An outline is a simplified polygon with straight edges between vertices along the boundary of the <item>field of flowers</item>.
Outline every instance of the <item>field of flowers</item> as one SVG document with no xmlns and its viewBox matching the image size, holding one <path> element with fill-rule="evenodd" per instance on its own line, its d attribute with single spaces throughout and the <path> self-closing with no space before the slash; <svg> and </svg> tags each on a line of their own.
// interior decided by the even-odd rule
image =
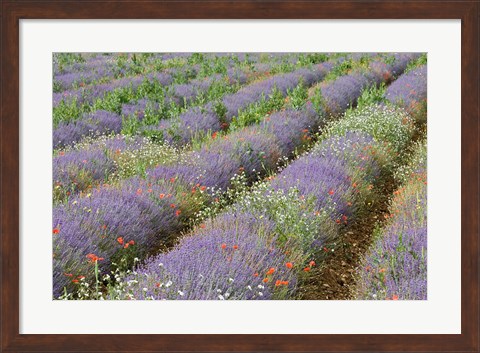
<svg viewBox="0 0 480 353">
<path fill-rule="evenodd" d="M 326 290 L 330 299 L 427 299 L 426 158 L 427 78 L 426 53 L 258 53 L 88 54 L 60 53 L 53 56 L 53 298 L 66 300 L 257 299 L 323 299 Z M 350 251 L 348 234 L 354 234 L 361 245 Z M 324 272 L 336 273 L 328 283 Z"/>
</svg>

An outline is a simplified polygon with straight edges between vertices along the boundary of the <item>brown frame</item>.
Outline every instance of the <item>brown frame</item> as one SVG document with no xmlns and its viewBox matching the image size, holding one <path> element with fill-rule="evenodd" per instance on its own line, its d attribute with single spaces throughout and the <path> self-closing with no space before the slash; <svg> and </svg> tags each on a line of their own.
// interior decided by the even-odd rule
<svg viewBox="0 0 480 353">
<path fill-rule="evenodd" d="M 478 0 L 454 1 L 317 1 L 313 0 L 269 1 L 242 0 L 232 1 L 213 0 L 209 1 L 101 0 L 59 1 L 49 0 L 2 0 L 1 47 L 1 118 L 0 122 L 1 184 L 1 270 L 2 276 L 1 299 L 1 349 L 5 352 L 64 352 L 68 351 L 99 352 L 209 351 L 213 352 L 236 351 L 290 351 L 295 352 L 334 351 L 479 351 L 478 264 L 479 173 L 479 12 L 480 4 Z M 161 335 L 19 335 L 19 114 L 19 19 L 87 19 L 91 18 L 115 19 L 373 19 L 461 19 L 462 23 L 462 62 L 461 85 L 462 89 L 461 152 L 462 173 L 461 180 L 462 234 L 461 321 L 462 333 L 458 335 L 391 335 Z"/>
</svg>

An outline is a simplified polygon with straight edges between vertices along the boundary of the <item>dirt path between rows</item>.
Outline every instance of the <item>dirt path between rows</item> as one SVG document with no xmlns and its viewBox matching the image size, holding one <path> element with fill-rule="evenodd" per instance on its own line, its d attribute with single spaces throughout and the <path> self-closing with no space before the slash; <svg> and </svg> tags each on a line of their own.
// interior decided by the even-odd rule
<svg viewBox="0 0 480 353">
<path fill-rule="evenodd" d="M 379 192 L 379 197 L 369 205 L 367 204 L 361 207 L 362 211 L 356 215 L 355 219 L 340 230 L 340 237 L 343 241 L 333 252 L 329 252 L 328 256 L 321 266 L 311 270 L 307 280 L 299 287 L 297 299 L 308 300 L 338 300 L 355 299 L 354 296 L 356 282 L 354 277 L 362 257 L 366 253 L 372 242 L 372 234 L 376 224 L 385 220 L 384 215 L 388 213 L 388 208 L 390 197 L 393 193 L 396 187 L 391 175 L 379 179 L 383 181 L 374 186 Z"/>
</svg>

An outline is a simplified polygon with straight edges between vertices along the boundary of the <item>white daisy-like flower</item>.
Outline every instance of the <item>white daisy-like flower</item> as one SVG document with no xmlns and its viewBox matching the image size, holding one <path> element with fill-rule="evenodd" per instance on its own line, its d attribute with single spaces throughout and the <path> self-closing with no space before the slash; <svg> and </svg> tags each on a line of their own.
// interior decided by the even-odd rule
<svg viewBox="0 0 480 353">
<path fill-rule="evenodd" d="M 169 280 L 165 285 L 166 288 L 170 287 L 173 283 L 173 282 Z"/>
<path fill-rule="evenodd" d="M 178 293 L 180 296 L 184 296 L 184 292 L 183 292 L 179 290 Z"/>
<path fill-rule="evenodd" d="M 263 296 L 263 293 L 262 292 L 258 292 L 259 297 L 260 296 Z"/>
<path fill-rule="evenodd" d="M 225 300 L 225 299 L 222 295 L 218 295 L 218 298 L 221 300 Z"/>
</svg>

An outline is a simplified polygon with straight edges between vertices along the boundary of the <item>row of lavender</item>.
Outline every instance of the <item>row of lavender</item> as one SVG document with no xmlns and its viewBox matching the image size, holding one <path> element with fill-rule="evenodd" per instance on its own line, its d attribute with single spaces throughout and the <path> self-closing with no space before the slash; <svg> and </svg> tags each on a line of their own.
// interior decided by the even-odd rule
<svg viewBox="0 0 480 353">
<path fill-rule="evenodd" d="M 251 127 L 237 133 L 233 138 L 219 140 L 197 153 L 197 158 L 192 163 L 161 166 L 159 171 L 154 170 L 146 181 L 135 178 L 125 181 L 120 189 L 104 188 L 84 198 L 75 198 L 69 204 L 54 209 L 55 256 L 54 263 L 55 270 L 54 283 L 56 296 L 63 287 L 73 288 L 69 276 L 92 276 L 84 257 L 94 252 L 105 260 L 102 264 L 102 271 L 107 271 L 118 258 L 126 255 L 143 256 L 183 228 L 192 214 L 214 201 L 212 189 L 228 187 L 232 176 L 242 171 L 246 172 L 251 181 L 258 177 L 257 172 L 272 170 L 282 154 L 291 153 L 291 148 L 302 144 L 305 131 L 314 131 L 329 116 L 324 113 L 317 115 L 312 108 L 307 108 L 304 114 L 294 111 L 286 111 L 266 119 L 260 128 Z M 325 110 L 334 112 L 347 97 L 351 97 L 349 104 L 344 104 L 344 110 L 360 94 L 361 88 L 371 83 L 379 82 L 392 75 L 384 63 L 381 70 L 373 70 L 362 75 L 355 73 L 341 78 L 323 87 Z M 404 67 L 413 56 L 401 55 L 397 57 Z M 352 91 L 352 86 L 359 88 Z"/>
<path fill-rule="evenodd" d="M 330 125 L 322 141 L 309 153 L 290 164 L 270 183 L 260 185 L 214 219 L 207 222 L 205 228 L 196 230 L 191 236 L 183 238 L 173 250 L 150 258 L 136 269 L 112 295 L 125 299 L 286 299 L 292 297 L 299 279 L 314 266 L 313 255 L 318 262 L 322 253 L 334 250 L 334 245 L 339 239 L 339 227 L 355 216 L 355 207 L 360 206 L 369 194 L 375 192 L 371 187 L 382 169 L 390 168 L 395 164 L 396 156 L 404 149 L 414 133 L 414 123 L 403 110 L 382 106 L 368 106 L 356 111 L 351 112 L 338 122 Z"/>
</svg>

